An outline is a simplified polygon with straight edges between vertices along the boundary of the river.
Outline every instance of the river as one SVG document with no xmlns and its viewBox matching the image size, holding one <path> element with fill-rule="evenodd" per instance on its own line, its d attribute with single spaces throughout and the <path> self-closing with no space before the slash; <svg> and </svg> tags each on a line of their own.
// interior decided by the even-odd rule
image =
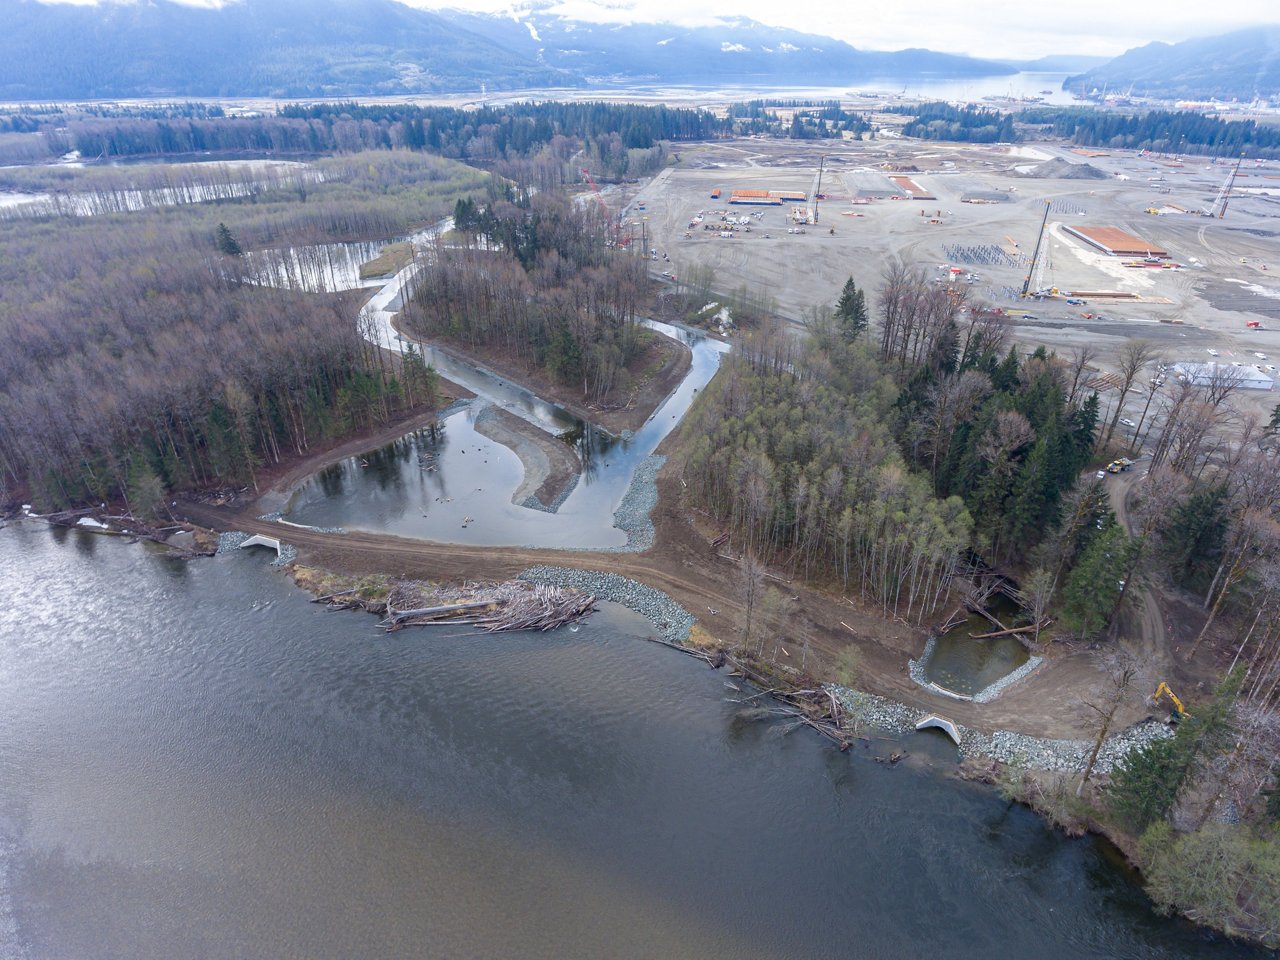
<svg viewBox="0 0 1280 960">
<path fill-rule="evenodd" d="M 288 510 L 288 520 L 312 526 L 367 530 L 442 542 L 570 548 L 611 548 L 627 543 L 627 534 L 614 526 L 614 515 L 640 464 L 679 423 L 699 391 L 712 379 L 729 345 L 698 332 L 648 320 L 646 325 L 685 344 L 691 352 L 691 367 L 678 386 L 629 440 L 608 438 L 559 407 L 460 358 L 425 344 L 419 345 L 427 362 L 444 376 L 550 433 L 577 429 L 581 434 L 577 447 L 584 465 L 581 479 L 554 515 L 511 503 L 524 474 L 515 452 L 476 431 L 474 408 L 459 410 L 446 417 L 438 434 L 418 433 L 362 456 L 349 458 L 308 479 L 294 492 Z"/>
<path fill-rule="evenodd" d="M 26 521 L 0 531 L 5 602 L 0 619 L 0 957 L 22 960 L 222 958 L 691 958 L 1229 958 L 1262 957 L 1159 917 L 1097 842 L 1064 839 L 987 789 L 949 779 L 952 751 L 928 734 L 907 741 L 920 767 L 880 767 L 864 753 L 843 756 L 817 737 L 737 720 L 722 673 L 643 639 L 649 626 L 627 611 L 607 607 L 577 632 L 483 637 L 456 627 L 382 633 L 369 615 L 327 612 L 309 603 L 258 550 L 184 564 L 117 540 Z"/>
</svg>

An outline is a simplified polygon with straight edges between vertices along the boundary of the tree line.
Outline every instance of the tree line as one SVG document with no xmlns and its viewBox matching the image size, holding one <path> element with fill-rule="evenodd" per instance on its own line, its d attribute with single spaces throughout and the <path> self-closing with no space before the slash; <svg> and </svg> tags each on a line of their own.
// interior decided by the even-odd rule
<svg viewBox="0 0 1280 960">
<path fill-rule="evenodd" d="M 1133 114 L 1074 107 L 1042 107 L 1020 112 L 1013 117 L 1020 123 L 1050 129 L 1053 135 L 1069 139 L 1079 145 L 1141 150 L 1146 149 L 1157 152 L 1203 154 L 1221 157 L 1237 157 L 1244 153 L 1251 157 L 1275 159 L 1280 156 L 1280 128 L 1259 124 L 1252 120 L 1226 120 L 1191 111 L 1149 111 Z"/>
<path fill-rule="evenodd" d="M 561 383 L 580 388 L 584 400 L 598 401 L 631 383 L 628 369 L 652 336 L 638 322 L 639 303 L 648 285 L 645 262 L 613 246 L 608 223 L 604 223 L 595 206 L 575 206 L 562 194 L 523 191 L 510 184 L 495 185 L 485 203 L 460 200 L 455 209 L 455 224 L 463 242 L 440 243 L 426 259 L 404 318 L 410 329 L 423 336 L 501 352 L 507 357 L 532 361 Z"/>
<path fill-rule="evenodd" d="M 922 139 L 983 143 L 1015 142 L 1018 138 L 1012 115 L 991 109 L 970 106 L 958 107 L 945 102 L 931 102 L 918 105 L 887 107 L 886 112 L 912 116 L 902 130 L 902 135 Z"/>
<path fill-rule="evenodd" d="M 817 325 L 802 347 L 766 330 L 741 346 L 691 409 L 686 430 L 691 438 L 684 473 L 690 498 L 724 526 L 733 548 L 749 556 L 776 560 L 806 577 L 832 581 L 885 610 L 920 620 L 932 612 L 946 595 L 971 536 L 971 518 L 958 498 L 934 498 L 926 480 L 912 473 L 902 459 L 889 426 L 897 389 L 865 343 L 843 339 L 828 325 Z"/>
<path fill-rule="evenodd" d="M 383 422 L 409 406 L 431 403 L 433 376 L 418 356 L 385 357 L 357 329 L 358 295 L 320 294 L 262 286 L 257 269 L 236 251 L 299 242 L 394 235 L 447 212 L 461 190 L 479 189 L 485 176 L 436 158 L 368 154 L 338 160 L 302 199 L 287 194 L 90 217 L 24 220 L 0 224 L 0 384 L 0 495 L 24 488 L 40 509 L 123 498 L 140 516 L 156 512 L 174 490 L 255 482 L 259 468 L 305 450 L 321 439 Z M 422 168 L 416 178 L 400 164 L 415 162 Z"/>
</svg>

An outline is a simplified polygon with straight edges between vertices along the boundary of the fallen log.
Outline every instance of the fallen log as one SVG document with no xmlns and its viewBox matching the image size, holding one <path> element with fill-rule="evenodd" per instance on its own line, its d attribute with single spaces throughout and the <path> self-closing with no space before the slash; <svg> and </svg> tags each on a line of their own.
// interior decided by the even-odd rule
<svg viewBox="0 0 1280 960">
<path fill-rule="evenodd" d="M 983 634 L 970 634 L 970 639 L 987 639 L 1010 635 L 1020 635 L 1034 632 L 1037 628 L 1036 623 Z M 1053 622 L 1047 618 L 1039 624 L 1039 628 L 1043 629 Z"/>
<path fill-rule="evenodd" d="M 493 606 L 495 601 L 484 600 L 475 602 L 454 604 L 441 606 L 419 608 L 401 611 L 393 611 L 388 609 L 388 621 L 394 624 L 410 618 L 423 617 L 446 614 L 471 609 Z"/>
<path fill-rule="evenodd" d="M 970 639 L 988 639 L 1011 635 L 1032 632 L 1035 628 L 1034 624 L 1025 626 L 1012 628 L 981 634 L 969 634 Z"/>
<path fill-rule="evenodd" d="M 979 604 L 970 604 L 967 600 L 965 605 L 970 611 L 983 617 L 995 625 L 998 629 L 1003 630 L 1010 629 Z"/>
</svg>

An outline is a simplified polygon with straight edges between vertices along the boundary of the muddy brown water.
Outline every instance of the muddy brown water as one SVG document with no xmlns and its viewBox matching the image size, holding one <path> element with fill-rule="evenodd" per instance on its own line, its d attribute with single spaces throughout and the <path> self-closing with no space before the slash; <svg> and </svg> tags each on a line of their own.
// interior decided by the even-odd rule
<svg viewBox="0 0 1280 960">
<path fill-rule="evenodd" d="M 577 632 L 485 637 L 454 627 L 383 634 L 369 615 L 321 611 L 256 550 L 184 564 L 109 538 L 22 522 L 0 531 L 5 603 L 0 617 L 0 958 L 68 958 L 578 958 L 1222 958 L 1261 957 L 1151 912 L 1142 893 L 1090 840 L 1066 840 L 988 789 L 951 780 L 952 752 L 922 735 L 905 743 L 922 767 L 881 767 L 865 753 L 841 754 L 813 735 L 740 720 L 722 673 L 645 640 L 649 625 L 627 611 L 607 607 Z"/>
</svg>

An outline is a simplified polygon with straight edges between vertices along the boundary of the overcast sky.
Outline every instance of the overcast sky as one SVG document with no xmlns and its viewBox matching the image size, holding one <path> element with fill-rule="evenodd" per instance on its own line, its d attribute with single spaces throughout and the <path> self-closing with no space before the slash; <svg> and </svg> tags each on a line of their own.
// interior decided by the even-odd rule
<svg viewBox="0 0 1280 960">
<path fill-rule="evenodd" d="M 939 3 L 904 6 L 864 0 L 733 0 L 603 0 L 563 0 L 556 9 L 577 19 L 600 21 L 635 20 L 706 24 L 724 16 L 742 15 L 769 24 L 836 37 L 859 47 L 884 50 L 919 47 L 978 56 L 1023 59 L 1055 53 L 1113 56 L 1156 39 L 1171 42 L 1280 20 L 1276 0 L 1234 0 L 1222 6 L 1200 0 L 1162 0 L 1158 3 L 1108 0 L 1074 0 L 1050 5 L 1039 0 L 976 0 L 970 3 Z M 511 8 L 511 0 L 403 0 L 422 7 L 447 7 L 494 12 Z"/>
</svg>

